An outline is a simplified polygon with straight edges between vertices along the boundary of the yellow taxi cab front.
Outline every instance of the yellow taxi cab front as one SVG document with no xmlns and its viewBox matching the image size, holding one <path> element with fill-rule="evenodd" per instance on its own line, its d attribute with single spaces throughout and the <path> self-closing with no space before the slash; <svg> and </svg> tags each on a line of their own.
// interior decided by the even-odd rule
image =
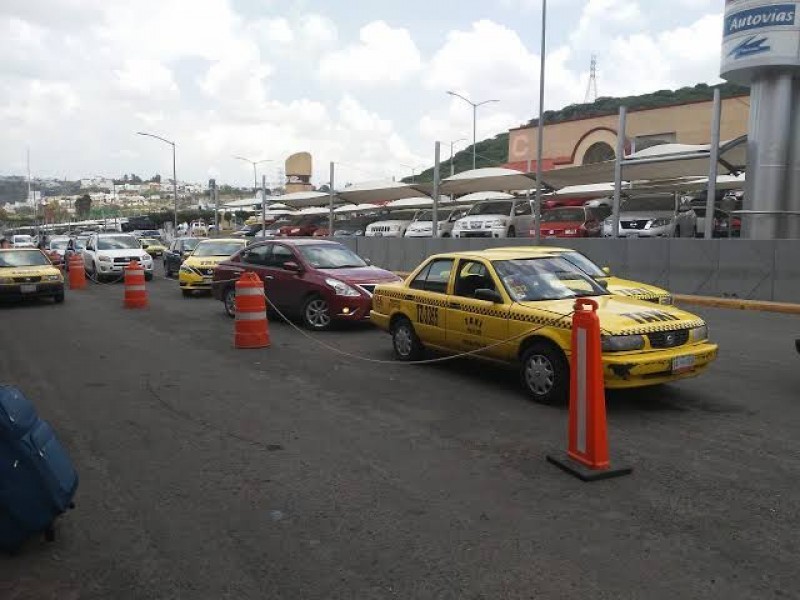
<svg viewBox="0 0 800 600">
<path fill-rule="evenodd" d="M 672 306 L 655 306 L 651 303 L 633 298 L 612 295 L 596 281 L 563 257 L 544 254 L 534 255 L 525 247 L 514 252 L 478 251 L 436 255 L 426 260 L 402 283 L 378 286 L 374 291 L 371 319 L 379 327 L 391 333 L 395 355 L 400 360 L 418 360 L 426 346 L 457 353 L 466 352 L 518 365 L 522 382 L 534 399 L 541 402 L 564 402 L 568 394 L 571 345 L 571 318 L 576 297 L 590 297 L 597 302 L 602 335 L 604 380 L 607 388 L 640 387 L 664 383 L 700 375 L 716 357 L 717 346 L 709 342 L 707 326 L 701 318 Z"/>
<path fill-rule="evenodd" d="M 141 238 L 140 240 L 142 247 L 150 256 L 154 257 L 158 257 L 162 256 L 167 249 L 158 239 L 152 238 Z"/>
<path fill-rule="evenodd" d="M 247 246 L 247 240 L 235 239 L 207 239 L 200 241 L 192 252 L 181 265 L 179 271 L 179 285 L 185 296 L 196 290 L 210 290 L 213 278 L 214 269 L 218 264 L 243 248 Z"/>
<path fill-rule="evenodd" d="M 0 299 L 17 299 L 33 297 L 52 297 L 57 304 L 64 301 L 64 280 L 61 271 L 53 266 L 49 258 L 38 249 L 32 248 L 28 249 L 19 248 L 15 249 L 0 249 Z"/>
<path fill-rule="evenodd" d="M 644 283 L 620 278 L 611 274 L 608 268 L 601 268 L 584 254 L 573 249 L 544 246 L 524 247 L 533 255 L 558 255 L 564 258 L 585 273 L 603 285 L 611 294 L 635 298 L 657 304 L 666 305 L 673 305 L 673 297 L 670 292 L 659 287 Z M 501 254 L 505 252 L 520 252 L 524 248 L 505 247 L 487 250 L 488 252 Z"/>
</svg>

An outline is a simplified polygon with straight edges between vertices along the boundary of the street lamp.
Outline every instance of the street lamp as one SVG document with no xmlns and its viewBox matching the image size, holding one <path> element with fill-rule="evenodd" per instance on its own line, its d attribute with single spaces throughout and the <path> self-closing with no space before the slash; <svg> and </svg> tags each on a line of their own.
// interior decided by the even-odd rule
<svg viewBox="0 0 800 600">
<path fill-rule="evenodd" d="M 415 178 L 417 169 L 418 168 L 413 166 L 401 163 L 398 164 L 401 166 L 410 169 L 412 173 L 412 184 L 415 183 Z"/>
<path fill-rule="evenodd" d="M 483 105 L 500 101 L 496 99 L 490 99 L 475 103 L 466 97 L 453 91 L 446 91 L 447 94 L 461 99 L 471 105 L 473 109 L 473 166 L 472 164 L 473 171 L 476 167 L 476 159 L 477 155 L 476 148 L 476 130 L 477 108 Z"/>
<path fill-rule="evenodd" d="M 467 141 L 466 138 L 460 138 L 450 142 L 450 150 L 451 178 L 455 174 L 454 167 L 454 146 L 455 144 L 463 141 Z"/>
<path fill-rule="evenodd" d="M 270 159 L 264 159 L 256 161 L 240 156 L 233 156 L 233 158 L 249 163 L 253 166 L 254 178 L 254 193 L 257 194 L 258 192 L 257 169 L 257 165 L 262 163 L 271 162 L 273 161 Z"/>
<path fill-rule="evenodd" d="M 178 219 L 178 196 L 177 189 L 176 166 L 176 146 L 175 142 L 166 139 L 157 135 L 145 132 L 136 132 L 140 135 L 154 138 L 172 146 L 173 170 L 173 182 L 174 204 L 174 212 L 173 235 L 177 235 Z"/>
</svg>

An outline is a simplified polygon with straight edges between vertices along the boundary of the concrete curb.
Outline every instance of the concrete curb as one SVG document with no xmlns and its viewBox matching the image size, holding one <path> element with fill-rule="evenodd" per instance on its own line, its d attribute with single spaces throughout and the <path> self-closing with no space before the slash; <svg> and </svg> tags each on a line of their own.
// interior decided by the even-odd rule
<svg viewBox="0 0 800 600">
<path fill-rule="evenodd" d="M 747 310 L 778 313 L 785 314 L 800 315 L 800 304 L 766 301 L 750 300 L 735 298 L 724 298 L 700 296 L 677 294 L 673 294 L 675 301 L 685 304 L 691 305 L 738 310 Z M 404 279 L 410 274 L 407 272 L 398 272 L 396 274 Z"/>
<path fill-rule="evenodd" d="M 765 301 L 749 300 L 734 298 L 722 298 L 674 294 L 675 301 L 685 304 L 739 310 L 749 310 L 787 314 L 800 315 L 800 304 Z"/>
</svg>

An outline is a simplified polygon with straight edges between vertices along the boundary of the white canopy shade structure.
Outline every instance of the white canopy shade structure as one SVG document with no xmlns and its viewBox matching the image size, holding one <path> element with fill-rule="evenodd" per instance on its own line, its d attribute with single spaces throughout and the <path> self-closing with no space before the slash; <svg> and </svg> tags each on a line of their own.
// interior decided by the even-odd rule
<svg viewBox="0 0 800 600">
<path fill-rule="evenodd" d="M 317 207 L 306 207 L 291 214 L 299 216 L 312 215 L 320 215 L 329 213 L 329 208 Z"/>
<path fill-rule="evenodd" d="M 390 209 L 413 208 L 423 208 L 433 206 L 433 199 L 426 196 L 417 196 L 415 197 L 395 200 L 386 204 L 383 208 Z"/>
<path fill-rule="evenodd" d="M 606 197 L 612 195 L 614 191 L 614 185 L 612 181 L 611 183 L 604 183 L 584 185 L 569 186 L 546 195 L 549 197 L 561 199 L 576 198 L 597 198 Z M 626 187 L 624 183 L 623 190 Z"/>
<path fill-rule="evenodd" d="M 381 208 L 379 205 L 368 203 L 362 204 L 347 204 L 340 206 L 333 211 L 338 214 L 345 213 L 364 212 L 373 210 L 377 210 Z"/>
<path fill-rule="evenodd" d="M 278 201 L 287 206 L 298 208 L 317 206 L 327 203 L 330 198 L 330 194 L 325 192 L 309 191 L 305 192 L 299 192 L 286 194 L 276 197 Z M 336 196 L 334 196 L 334 202 L 339 203 L 342 201 Z"/>
<path fill-rule="evenodd" d="M 483 191 L 464 195 L 456 198 L 455 202 L 461 204 L 468 204 L 486 200 L 496 200 L 513 199 L 514 195 L 505 192 L 493 191 Z"/>
<path fill-rule="evenodd" d="M 393 181 L 374 181 L 357 184 L 338 191 L 337 194 L 342 200 L 356 204 L 363 203 L 390 202 L 390 201 L 420 197 L 420 192 L 409 184 Z"/>
<path fill-rule="evenodd" d="M 284 204 L 279 202 L 273 203 L 269 203 L 269 201 L 268 200 L 267 207 L 268 205 L 268 210 L 285 210 L 290 208 L 288 206 Z"/>
<path fill-rule="evenodd" d="M 711 148 L 710 144 L 701 145 L 665 144 L 652 147 L 630 155 L 622 161 L 623 180 L 630 182 L 657 181 L 709 177 Z M 579 185 L 601 184 L 614 180 L 615 160 L 549 171 L 543 175 L 543 182 L 555 189 Z M 719 150 L 719 174 L 724 175 L 737 175 L 745 170 L 747 162 L 747 136 L 742 136 L 733 140 L 721 143 Z"/>
<path fill-rule="evenodd" d="M 260 208 L 262 203 L 260 198 L 247 198 L 245 199 L 235 200 L 224 204 L 222 207 L 228 209 L 244 209 L 257 207 Z"/>
<path fill-rule="evenodd" d="M 502 190 L 507 191 L 532 190 L 536 185 L 534 176 L 511 169 L 494 167 L 471 170 L 456 174 L 443 180 L 440 187 L 440 193 L 458 195 L 478 192 Z"/>
</svg>

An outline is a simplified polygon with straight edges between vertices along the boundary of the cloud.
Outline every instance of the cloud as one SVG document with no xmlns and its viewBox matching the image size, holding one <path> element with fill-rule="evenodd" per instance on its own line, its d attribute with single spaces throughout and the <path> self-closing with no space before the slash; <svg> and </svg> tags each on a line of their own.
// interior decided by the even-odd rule
<svg viewBox="0 0 800 600">
<path fill-rule="evenodd" d="M 177 95 L 179 92 L 171 70 L 158 61 L 150 59 L 127 59 L 122 68 L 114 71 L 118 88 L 124 92 L 150 97 L 162 98 Z"/>
<path fill-rule="evenodd" d="M 359 42 L 324 56 L 320 62 L 319 75 L 323 81 L 332 81 L 345 84 L 396 84 L 404 81 L 420 70 L 422 62 L 420 53 L 408 30 L 400 28 L 393 28 L 382 21 L 375 21 L 362 27 L 359 34 Z"/>
</svg>

